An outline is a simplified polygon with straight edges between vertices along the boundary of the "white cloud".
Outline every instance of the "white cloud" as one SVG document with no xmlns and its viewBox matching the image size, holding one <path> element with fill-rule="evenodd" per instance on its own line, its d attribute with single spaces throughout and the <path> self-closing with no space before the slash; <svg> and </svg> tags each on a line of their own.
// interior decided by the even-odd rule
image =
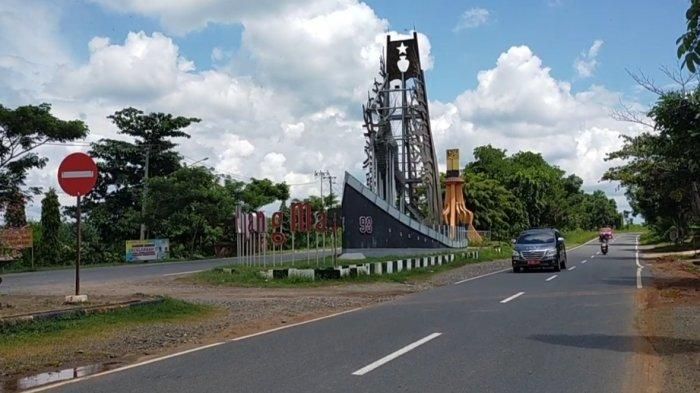
<svg viewBox="0 0 700 393">
<path fill-rule="evenodd" d="M 475 7 L 465 11 L 461 16 L 457 24 L 453 29 L 453 31 L 457 32 L 462 30 L 475 28 L 485 24 L 489 21 L 491 15 L 489 10 L 483 8 Z"/>
<path fill-rule="evenodd" d="M 76 69 L 68 70 L 60 75 L 53 87 L 55 95 L 69 91 L 77 97 L 119 97 L 128 100 L 146 100 L 171 92 L 179 83 L 178 77 L 187 72 L 194 70 L 194 64 L 181 56 L 171 39 L 159 33 L 149 36 L 142 32 L 135 33 L 131 32 L 127 37 L 123 45 L 110 43 L 109 39 L 102 37 L 95 37 L 89 42 L 90 58 L 88 63 Z"/>
<path fill-rule="evenodd" d="M 297 122 L 299 123 L 287 124 L 282 124 L 282 128 L 284 131 L 284 135 L 288 138 L 292 139 L 292 140 L 300 138 L 304 132 L 305 126 L 303 122 Z"/>
<path fill-rule="evenodd" d="M 224 136 L 223 141 L 219 146 L 220 153 L 217 157 L 218 161 L 215 167 L 218 172 L 240 176 L 241 166 L 242 160 L 254 154 L 255 148 L 253 144 L 237 135 L 228 134 Z"/>
<path fill-rule="evenodd" d="M 597 57 L 599 52 L 601 48 L 605 41 L 599 40 L 595 40 L 592 45 L 587 52 L 582 52 L 577 58 L 574 63 L 574 67 L 576 71 L 578 76 L 582 78 L 586 78 L 591 77 L 594 73 L 599 64 Z"/>
<path fill-rule="evenodd" d="M 125 13 L 134 13 L 146 16 L 157 18 L 168 32 L 180 35 L 205 28 L 208 24 L 225 23 L 238 23 L 244 19 L 268 17 L 275 14 L 284 14 L 300 9 L 323 9 L 334 5 L 337 1 L 327 0 L 259 0 L 255 1 L 243 0 L 207 0 L 203 1 L 191 0 L 176 1 L 166 0 L 91 0 L 110 10 Z"/>
<path fill-rule="evenodd" d="M 0 2 L 0 99 L 4 105 L 18 105 L 33 101 L 40 97 L 43 86 L 52 76 L 56 68 L 70 61 L 67 48 L 58 38 L 60 34 L 59 20 L 62 14 L 61 7 L 50 4 L 35 4 L 19 0 L 8 0 Z"/>
<path fill-rule="evenodd" d="M 232 174 L 239 177 L 270 177 L 278 181 L 285 180 L 306 183 L 313 178 L 313 170 L 327 169 L 340 177 L 345 169 L 360 171 L 363 140 L 359 114 L 359 103 L 349 104 L 326 85 L 319 92 L 320 100 L 312 105 L 306 97 L 316 82 L 312 75 L 299 79 L 296 86 L 264 82 L 265 78 L 237 77 L 219 69 L 198 71 L 182 54 L 172 39 L 160 33 L 149 34 L 129 33 L 124 42 L 112 42 L 105 38 L 94 38 L 89 42 L 90 57 L 84 64 L 66 65 L 56 69 L 44 92 L 51 95 L 55 114 L 63 119 L 80 118 L 85 120 L 92 130 L 89 140 L 104 138 L 123 138 L 105 116 L 131 104 L 147 112 L 160 111 L 201 118 L 202 122 L 186 129 L 193 138 L 179 141 L 181 154 L 194 158 L 209 157 L 208 161 L 218 172 Z M 338 71 L 340 80 L 328 83 L 354 95 L 360 88 L 367 89 L 370 78 L 377 72 L 379 53 L 367 51 L 367 62 L 374 66 L 365 70 L 361 60 Z M 55 185 L 55 168 L 66 151 L 53 147 L 49 153 L 50 163 L 45 170 L 33 172 L 30 180 L 33 185 Z M 375 33 L 352 45 L 357 48 L 377 46 Z M 293 186 L 292 196 L 302 197 L 315 186 Z M 329 59 L 337 56 L 333 53 L 325 53 Z M 343 105 L 332 105 L 335 100 Z M 369 59 L 370 53 L 374 53 L 374 59 Z M 343 144 L 333 143 L 341 139 Z"/>
<path fill-rule="evenodd" d="M 620 134 L 633 134 L 639 131 L 635 126 L 615 121 L 609 116 L 609 110 L 623 96 L 599 86 L 593 86 L 587 90 L 576 93 L 572 92 L 570 84 L 553 78 L 548 67 L 526 46 L 513 47 L 500 55 L 494 68 L 482 71 L 477 75 L 478 83 L 476 88 L 464 92 L 452 103 L 433 102 L 431 108 L 431 120 L 441 163 L 444 149 L 458 147 L 464 152 L 463 161 L 471 160 L 474 147 L 487 144 L 506 149 L 511 153 L 523 150 L 539 152 L 550 162 L 581 177 L 587 190 L 602 188 L 610 195 L 623 196 L 616 184 L 600 183 L 600 178 L 606 169 L 614 163 L 603 161 L 607 154 L 621 147 Z"/>
<path fill-rule="evenodd" d="M 85 63 L 68 58 L 64 51 L 47 48 L 45 60 L 11 46 L 8 52 L 25 60 L 15 62 L 0 57 L 0 65 L 15 73 L 23 73 L 24 61 L 43 61 L 45 72 L 25 95 L 33 101 L 50 96 L 56 115 L 64 119 L 83 118 L 91 128 L 90 140 L 120 137 L 106 116 L 126 106 L 202 118 L 202 122 L 187 128 L 193 138 L 179 141 L 181 154 L 197 159 L 209 156 L 207 163 L 218 171 L 244 177 L 265 177 L 300 185 L 292 187 L 292 197 L 301 197 L 319 190 L 312 173 L 317 169 L 329 170 L 340 179 L 345 169 L 362 178 L 363 144 L 360 107 L 375 76 L 389 25 L 368 6 L 355 0 L 319 0 L 299 6 L 292 0 L 281 3 L 264 0 L 255 3 L 238 1 L 174 2 L 159 0 L 151 2 L 123 1 L 110 3 L 105 7 L 159 18 L 168 31 L 181 34 L 214 23 L 240 23 L 243 27 L 242 50 L 234 54 L 217 47 L 211 54 L 215 69 L 198 70 L 167 34 L 132 32 L 119 43 L 97 36 L 88 43 L 89 58 Z M 461 94 L 452 102 L 431 102 L 431 111 L 434 136 L 442 163 L 445 147 L 461 147 L 465 162 L 474 147 L 489 143 L 514 151 L 530 149 L 540 152 L 568 171 L 580 172 L 587 187 L 594 187 L 607 164 L 601 160 L 605 153 L 614 148 L 621 125 L 609 119 L 606 108 L 617 103 L 620 95 L 597 85 L 574 94 L 569 83 L 557 80 L 528 47 L 513 47 L 500 56 L 494 68 L 478 73 L 478 86 Z M 51 164 L 44 170 L 31 173 L 32 185 L 55 185 L 55 168 L 70 148 L 45 148 Z M 419 33 L 422 66 L 427 70 L 433 67 L 429 38 Z M 251 58 L 250 70 L 235 69 L 236 63 L 224 64 L 236 56 Z M 26 6 L 20 19 L 31 20 L 37 10 Z M 53 33 L 58 25 L 35 23 Z M 40 17 L 57 24 L 49 11 Z M 16 86 L 4 84 L 14 94 L 21 90 Z M 52 38 L 56 48 L 62 48 L 60 41 Z M 0 74 L 0 84 L 11 79 Z M 25 27 L 17 25 L 8 35 Z"/>
<path fill-rule="evenodd" d="M 377 17 L 373 10 L 365 4 L 352 1 L 338 1 L 334 8 L 327 5 L 317 8 L 305 6 L 284 14 L 276 14 L 263 18 L 254 18 L 243 21 L 242 46 L 250 55 L 256 65 L 257 78 L 265 84 L 273 85 L 280 89 L 290 90 L 292 94 L 303 97 L 306 110 L 327 103 L 347 105 L 351 101 L 358 103 L 365 99 L 365 87 L 369 85 L 376 71 L 382 47 L 375 39 L 387 29 L 388 23 Z"/>
</svg>

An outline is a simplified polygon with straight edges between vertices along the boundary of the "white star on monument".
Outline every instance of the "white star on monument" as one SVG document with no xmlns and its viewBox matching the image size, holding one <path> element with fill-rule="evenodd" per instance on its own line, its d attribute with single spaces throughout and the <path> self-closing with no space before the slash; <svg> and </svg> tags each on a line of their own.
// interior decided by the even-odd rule
<svg viewBox="0 0 700 393">
<path fill-rule="evenodd" d="M 407 50 L 408 47 L 404 45 L 403 41 L 401 44 L 401 45 L 396 48 L 399 52 L 399 54 L 407 54 L 406 50 Z"/>
</svg>

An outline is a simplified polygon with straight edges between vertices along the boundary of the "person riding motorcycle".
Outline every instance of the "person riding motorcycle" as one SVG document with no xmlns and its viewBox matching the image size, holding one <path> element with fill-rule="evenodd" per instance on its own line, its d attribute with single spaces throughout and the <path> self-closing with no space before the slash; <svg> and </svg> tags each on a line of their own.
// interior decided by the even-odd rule
<svg viewBox="0 0 700 393">
<path fill-rule="evenodd" d="M 613 238 L 612 229 L 609 227 L 604 227 L 599 229 L 599 240 L 601 244 L 601 252 L 603 255 L 607 254 L 608 250 L 608 241 Z"/>
</svg>

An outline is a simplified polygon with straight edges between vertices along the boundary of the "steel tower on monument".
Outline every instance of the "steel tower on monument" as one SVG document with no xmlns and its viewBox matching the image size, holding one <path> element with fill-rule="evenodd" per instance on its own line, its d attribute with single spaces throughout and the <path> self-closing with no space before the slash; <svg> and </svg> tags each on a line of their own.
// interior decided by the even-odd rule
<svg viewBox="0 0 700 393">
<path fill-rule="evenodd" d="M 379 78 L 375 80 L 367 102 L 363 107 L 366 143 L 365 150 L 367 158 L 363 165 L 367 171 L 366 184 L 374 193 L 401 212 L 426 225 L 439 225 L 442 205 L 437 159 L 431 131 L 428 104 L 424 76 L 420 62 L 417 33 L 413 32 L 413 38 L 393 41 L 387 35 L 386 54 L 381 60 Z"/>
</svg>

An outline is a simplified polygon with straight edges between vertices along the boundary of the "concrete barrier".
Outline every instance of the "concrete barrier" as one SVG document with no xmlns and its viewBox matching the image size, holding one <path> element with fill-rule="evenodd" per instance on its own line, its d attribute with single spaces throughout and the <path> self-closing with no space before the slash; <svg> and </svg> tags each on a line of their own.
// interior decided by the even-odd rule
<svg viewBox="0 0 700 393">
<path fill-rule="evenodd" d="M 459 253 L 443 254 L 396 260 L 390 261 L 342 265 L 334 267 L 311 269 L 299 269 L 293 268 L 264 270 L 260 272 L 263 277 L 269 279 L 278 279 L 290 277 L 296 277 L 305 278 L 313 280 L 320 279 L 338 279 L 344 277 L 352 277 L 362 275 L 381 275 L 426 268 L 433 266 L 439 266 L 450 263 L 455 261 L 457 255 L 468 258 L 477 259 L 479 255 L 478 250 L 470 250 Z"/>
</svg>

